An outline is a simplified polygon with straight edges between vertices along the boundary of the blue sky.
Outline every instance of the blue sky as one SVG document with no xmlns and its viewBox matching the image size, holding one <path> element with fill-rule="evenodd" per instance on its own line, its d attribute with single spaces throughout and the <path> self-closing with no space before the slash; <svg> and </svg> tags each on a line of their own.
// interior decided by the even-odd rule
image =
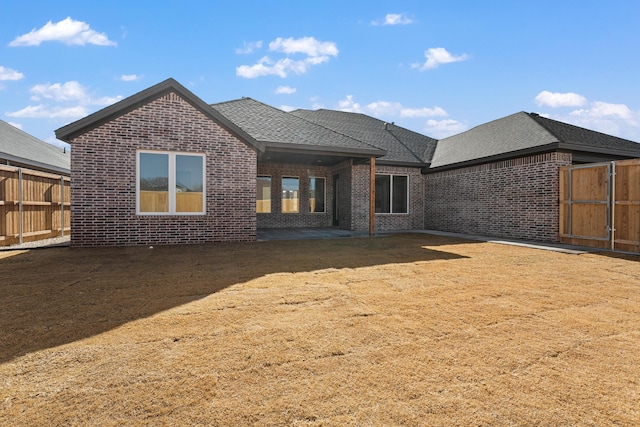
<svg viewBox="0 0 640 427">
<path fill-rule="evenodd" d="M 247 96 L 285 110 L 325 108 L 365 113 L 439 139 L 519 111 L 536 112 L 552 118 L 640 142 L 640 2 L 634 0 L 526 1 L 266 1 L 148 1 L 138 0 L 101 2 L 4 0 L 0 8 L 0 118 L 49 143 L 65 145 L 54 138 L 54 130 L 172 76 L 209 104 Z"/>
</svg>

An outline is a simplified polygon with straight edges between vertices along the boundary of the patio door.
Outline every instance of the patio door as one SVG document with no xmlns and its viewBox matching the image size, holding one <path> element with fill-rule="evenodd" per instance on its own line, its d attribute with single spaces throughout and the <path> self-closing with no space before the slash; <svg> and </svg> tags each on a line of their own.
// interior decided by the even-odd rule
<svg viewBox="0 0 640 427">
<path fill-rule="evenodd" d="M 333 175 L 333 196 L 332 200 L 333 204 L 333 223 L 332 221 L 333 226 L 339 226 L 339 175 L 335 174 L 337 175 Z"/>
</svg>

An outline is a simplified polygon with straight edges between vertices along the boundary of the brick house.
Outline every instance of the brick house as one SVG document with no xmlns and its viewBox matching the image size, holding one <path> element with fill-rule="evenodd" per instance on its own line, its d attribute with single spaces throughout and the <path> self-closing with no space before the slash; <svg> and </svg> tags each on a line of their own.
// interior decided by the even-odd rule
<svg viewBox="0 0 640 427">
<path fill-rule="evenodd" d="M 439 141 L 430 166 L 425 171 L 425 228 L 438 230 L 544 242 L 559 242 L 559 167 L 574 164 L 607 161 L 640 157 L 640 144 L 553 120 L 531 113 L 520 112 L 476 127 L 470 130 Z"/>
<path fill-rule="evenodd" d="M 326 227 L 375 232 L 384 230 L 433 229 L 546 241 L 558 240 L 558 166 L 595 158 L 640 157 L 640 145 L 522 112 L 440 141 L 361 114 L 324 110 L 299 110 L 288 113 L 249 98 L 209 105 L 171 78 L 56 131 L 57 138 L 71 143 L 72 195 L 72 246 L 194 243 L 256 240 L 257 228 Z"/>
</svg>

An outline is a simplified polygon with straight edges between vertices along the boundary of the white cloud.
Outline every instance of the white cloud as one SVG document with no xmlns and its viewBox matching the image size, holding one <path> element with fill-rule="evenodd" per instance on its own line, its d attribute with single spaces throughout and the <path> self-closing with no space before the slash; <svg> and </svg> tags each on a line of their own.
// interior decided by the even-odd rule
<svg viewBox="0 0 640 427">
<path fill-rule="evenodd" d="M 276 89 L 275 93 L 278 94 L 292 94 L 296 93 L 296 88 L 291 87 L 287 86 L 280 86 Z"/>
<path fill-rule="evenodd" d="M 19 80 L 23 78 L 24 78 L 24 74 L 13 69 L 2 66 L 0 66 L 0 81 L 13 80 L 11 81 Z"/>
<path fill-rule="evenodd" d="M 338 102 L 338 109 L 341 111 L 359 113 L 363 112 L 361 107 L 359 103 L 358 103 L 353 100 L 353 95 L 347 95 L 345 99 Z"/>
<path fill-rule="evenodd" d="M 9 124 L 17 128 L 22 130 L 23 128 L 22 124 L 21 124 L 14 122 L 6 122 Z"/>
<path fill-rule="evenodd" d="M 454 55 L 449 52 L 444 48 L 438 47 L 440 48 L 431 48 L 424 52 L 427 59 L 425 63 L 421 65 L 419 64 L 413 64 L 411 68 L 418 68 L 422 71 L 437 68 L 439 65 L 448 63 L 464 61 L 469 58 L 467 54 L 457 55 L 459 56 Z"/>
<path fill-rule="evenodd" d="M 297 108 L 292 106 L 286 105 L 282 105 L 278 108 L 283 111 L 288 112 L 292 111 L 296 109 Z"/>
<path fill-rule="evenodd" d="M 10 112 L 5 115 L 10 117 L 21 118 L 43 118 L 66 119 L 77 119 L 86 116 L 88 113 L 84 106 L 64 107 L 51 107 L 40 104 L 41 105 L 29 106 L 15 112 Z"/>
<path fill-rule="evenodd" d="M 582 106 L 587 103 L 587 99 L 583 96 L 572 92 L 564 93 L 554 93 L 547 91 L 542 91 L 534 98 L 538 106 L 548 106 L 553 108 L 562 107 L 573 107 Z"/>
<path fill-rule="evenodd" d="M 630 108 L 623 104 L 615 104 L 597 101 L 591 104 L 591 108 L 587 109 L 574 110 L 570 114 L 571 116 L 580 117 L 586 117 L 599 119 L 606 118 L 610 118 L 634 121 L 634 114 Z"/>
<path fill-rule="evenodd" d="M 96 98 L 92 97 L 82 85 L 76 81 L 70 81 L 65 83 L 43 84 L 35 85 L 29 90 L 32 94 L 31 101 L 40 101 L 43 99 L 49 99 L 58 102 L 73 101 L 85 105 L 109 105 L 121 99 L 121 96 L 111 97 L 104 97 Z"/>
<path fill-rule="evenodd" d="M 383 120 L 398 119 L 399 125 L 408 128 L 415 128 L 421 125 L 416 123 L 416 119 L 423 123 L 420 119 L 434 117 L 447 117 L 448 113 L 442 108 L 437 106 L 432 108 L 427 107 L 417 108 L 404 107 L 400 102 L 378 101 L 363 105 L 355 101 L 353 95 L 347 95 L 344 99 L 339 101 L 337 109 L 341 111 L 366 114 Z M 448 136 L 467 129 L 465 125 L 454 120 L 446 119 L 439 121 L 431 119 L 426 122 L 425 129 L 427 135 L 439 138 L 444 136 Z"/>
<path fill-rule="evenodd" d="M 121 75 L 120 80 L 125 82 L 141 80 L 143 76 L 141 75 L 131 74 L 127 74 L 129 75 Z"/>
<path fill-rule="evenodd" d="M 616 104 L 598 101 L 590 103 L 589 108 L 571 111 L 568 116 L 555 118 L 558 120 L 564 121 L 572 124 L 605 133 L 640 142 L 640 110 L 634 111 L 624 104 Z"/>
<path fill-rule="evenodd" d="M 333 42 L 325 42 L 319 41 L 312 37 L 305 37 L 297 39 L 291 38 L 284 39 L 279 37 L 269 44 L 269 50 L 289 54 L 301 53 L 311 57 L 328 56 L 337 56 L 338 52 L 337 45 Z"/>
<path fill-rule="evenodd" d="M 467 130 L 467 125 L 456 120 L 449 119 L 437 120 L 431 119 L 426 122 L 424 129 L 425 133 L 430 136 L 437 139 L 441 139 Z"/>
<path fill-rule="evenodd" d="M 83 100 L 88 97 L 84 88 L 76 81 L 70 81 L 65 83 L 43 84 L 36 85 L 31 88 L 30 91 L 33 95 L 30 100 L 39 101 L 43 98 L 58 101 Z"/>
<path fill-rule="evenodd" d="M 241 77 L 248 78 L 253 78 L 270 75 L 275 75 L 284 78 L 291 72 L 298 74 L 302 74 L 306 73 L 311 65 L 317 65 L 330 59 L 327 57 L 311 57 L 300 60 L 293 60 L 289 58 L 281 59 L 274 63 L 269 57 L 265 56 L 252 66 L 243 65 L 236 68 L 236 74 Z"/>
<path fill-rule="evenodd" d="M 235 50 L 236 54 L 249 54 L 262 47 L 263 43 L 262 41 L 257 41 L 253 42 L 244 42 L 242 48 L 236 48 Z"/>
<path fill-rule="evenodd" d="M 401 109 L 400 114 L 403 117 L 416 117 L 414 118 L 423 117 L 429 117 L 446 116 L 448 115 L 446 111 L 440 107 L 436 107 L 432 108 L 405 108 Z"/>
<path fill-rule="evenodd" d="M 336 56 L 339 52 L 334 42 L 321 42 L 312 37 L 306 37 L 298 39 L 288 38 L 289 39 L 278 38 L 269 44 L 269 51 L 284 53 L 287 55 L 300 54 L 307 55 L 306 58 L 294 60 L 288 57 L 282 58 L 274 61 L 269 56 L 264 56 L 258 60 L 256 64 L 252 65 L 242 65 L 236 68 L 236 75 L 240 77 L 249 78 L 255 78 L 270 75 L 275 75 L 283 78 L 287 77 L 289 73 L 302 74 L 306 73 L 311 66 L 320 64 L 329 61 L 331 56 Z"/>
<path fill-rule="evenodd" d="M 112 104 L 123 98 L 121 96 L 109 97 L 95 97 L 88 92 L 86 88 L 76 81 L 70 81 L 65 83 L 43 84 L 35 85 L 29 90 L 32 94 L 31 100 L 38 103 L 37 105 L 30 105 L 20 110 L 7 113 L 8 117 L 31 118 L 72 119 L 82 118 L 90 112 L 89 106 L 104 106 Z M 41 102 L 45 100 L 52 102 L 55 105 L 49 105 Z"/>
<path fill-rule="evenodd" d="M 412 24 L 414 21 L 405 14 L 404 13 L 398 14 L 390 13 L 385 16 L 384 20 L 372 21 L 372 25 L 376 26 L 381 25 L 405 25 Z"/>
<path fill-rule="evenodd" d="M 404 107 L 400 102 L 380 101 L 376 101 L 363 106 L 355 101 L 352 95 L 347 95 L 345 99 L 338 102 L 338 109 L 342 111 L 363 113 L 377 117 L 384 117 L 389 118 L 394 117 L 407 118 L 440 117 L 445 117 L 449 114 L 441 107 L 427 108 L 429 107 L 415 108 Z"/>
<path fill-rule="evenodd" d="M 88 105 L 107 106 L 119 101 L 123 98 L 122 96 L 118 95 L 119 96 L 109 97 L 108 96 L 97 98 L 90 98 L 88 102 L 87 103 Z"/>
<path fill-rule="evenodd" d="M 589 102 L 585 100 L 586 108 L 575 109 L 565 114 L 556 114 L 540 113 L 540 115 L 549 118 L 604 133 L 640 142 L 640 110 L 634 110 L 624 104 L 617 104 L 600 101 Z"/>
<path fill-rule="evenodd" d="M 109 40 L 108 36 L 104 33 L 99 33 L 91 29 L 88 23 L 74 20 L 70 17 L 55 23 L 49 22 L 39 29 L 34 29 L 30 32 L 17 37 L 9 43 L 9 46 L 39 46 L 42 42 L 53 41 L 59 41 L 69 45 L 83 45 L 90 44 L 102 46 L 117 46 L 116 42 Z"/>
<path fill-rule="evenodd" d="M 397 102 L 381 101 L 376 101 L 366 105 L 364 109 L 367 113 L 376 117 L 387 117 L 398 116 L 402 108 L 401 104 Z"/>
<path fill-rule="evenodd" d="M 410 129 L 416 129 L 422 127 L 418 132 L 423 132 L 427 135 L 436 138 L 442 138 L 467 130 L 467 126 L 463 123 L 452 119 L 447 119 L 448 113 L 442 108 L 437 106 L 432 108 L 428 107 L 416 108 L 411 108 L 403 106 L 400 102 L 378 101 L 363 105 L 355 101 L 353 95 L 347 95 L 344 99 L 339 101 L 337 109 L 341 111 L 365 114 L 385 120 L 398 119 L 398 125 Z M 442 117 L 445 119 L 439 120 L 433 119 L 433 117 Z M 421 119 L 430 118 L 425 122 Z"/>
</svg>

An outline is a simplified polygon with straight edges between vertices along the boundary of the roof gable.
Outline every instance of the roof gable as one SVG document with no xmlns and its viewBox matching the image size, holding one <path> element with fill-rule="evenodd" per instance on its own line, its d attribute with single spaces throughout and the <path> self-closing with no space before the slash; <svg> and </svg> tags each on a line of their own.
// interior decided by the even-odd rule
<svg viewBox="0 0 640 427">
<path fill-rule="evenodd" d="M 66 174 L 70 174 L 70 152 L 42 141 L 0 119 L 0 158 L 8 160 L 12 162 L 25 164 L 37 169 Z"/>
<path fill-rule="evenodd" d="M 171 92 L 175 93 L 215 122 L 222 126 L 248 145 L 259 151 L 264 151 L 264 146 L 249 135 L 232 122 L 228 120 L 194 94 L 172 78 L 171 78 L 144 90 L 81 119 L 55 130 L 56 137 L 61 140 L 72 143 L 75 138 L 101 125 L 140 107 Z"/>
<path fill-rule="evenodd" d="M 300 109 L 292 112 L 292 114 L 354 138 L 386 151 L 386 155 L 380 158 L 379 162 L 414 164 L 423 165 L 430 162 L 437 143 L 435 139 L 426 136 L 364 114 L 322 109 L 318 110 L 304 110 Z"/>
</svg>

